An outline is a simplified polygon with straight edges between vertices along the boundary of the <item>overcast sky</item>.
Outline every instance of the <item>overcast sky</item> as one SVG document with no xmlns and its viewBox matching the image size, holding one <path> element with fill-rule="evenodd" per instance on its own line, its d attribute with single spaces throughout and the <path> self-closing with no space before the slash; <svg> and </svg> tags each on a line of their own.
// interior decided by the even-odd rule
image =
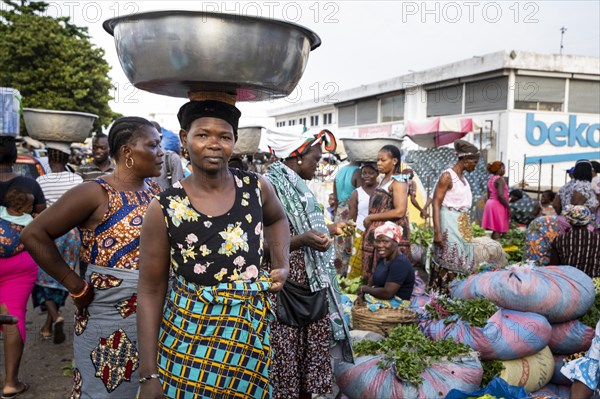
<svg viewBox="0 0 600 399">
<path fill-rule="evenodd" d="M 318 87 L 320 96 L 408 73 L 472 57 L 506 49 L 523 50 L 544 53 L 559 53 L 562 27 L 566 27 L 563 54 L 600 56 L 600 4 L 597 0 L 583 1 L 503 1 L 492 2 L 472 1 L 430 2 L 414 1 L 307 1 L 298 2 L 258 1 L 254 2 L 146 1 L 112 1 L 50 1 L 49 15 L 71 16 L 76 25 L 88 27 L 92 42 L 105 50 L 107 60 L 112 67 L 111 76 L 117 88 L 115 101 L 111 105 L 114 110 L 123 114 L 148 117 L 152 113 L 175 113 L 185 100 L 141 92 L 130 86 L 119 64 L 113 38 L 101 28 L 104 20 L 137 12 L 171 9 L 217 11 L 279 19 L 300 24 L 316 32 L 322 38 L 322 45 L 311 53 L 305 73 L 294 96 L 302 93 L 301 100 L 314 100 Z M 242 122 L 251 123 L 264 115 L 267 109 L 281 107 L 291 103 L 291 99 L 285 99 L 270 103 L 238 103 L 244 114 Z M 166 127 L 174 130 L 178 128 L 175 117 L 161 115 Z"/>
</svg>

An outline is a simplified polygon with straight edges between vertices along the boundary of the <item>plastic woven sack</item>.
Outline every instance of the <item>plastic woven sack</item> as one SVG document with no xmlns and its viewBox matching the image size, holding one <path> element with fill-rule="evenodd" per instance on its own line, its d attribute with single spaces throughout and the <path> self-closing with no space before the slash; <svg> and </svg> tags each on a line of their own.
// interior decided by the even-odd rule
<svg viewBox="0 0 600 399">
<path fill-rule="evenodd" d="M 506 381 L 496 375 L 486 387 L 473 392 L 465 392 L 454 389 L 449 392 L 445 399 L 468 399 L 474 397 L 480 397 L 486 395 L 498 398 L 511 399 L 524 399 L 528 397 L 528 394 L 523 387 L 513 386 L 509 385 Z"/>
<path fill-rule="evenodd" d="M 577 320 L 566 322 L 552 325 L 552 334 L 548 345 L 550 348 L 553 354 L 562 354 L 567 355 L 580 352 L 587 351 L 590 347 L 595 334 L 595 329 L 584 324 Z"/>
<path fill-rule="evenodd" d="M 513 265 L 505 269 L 475 274 L 463 280 L 455 281 L 449 286 L 453 297 L 467 299 L 481 297 L 485 297 L 501 307 L 508 309 L 542 314 L 552 323 L 558 323 L 573 320 L 583 316 L 592 305 L 595 298 L 595 291 L 592 279 L 583 272 L 571 266 L 551 266 L 541 267 Z"/>
<path fill-rule="evenodd" d="M 457 342 L 466 344 L 480 353 L 481 360 L 512 360 L 535 354 L 547 346 L 551 335 L 552 329 L 546 318 L 538 314 L 507 310 L 498 310 L 489 320 L 485 327 L 471 327 L 468 322 L 461 320 L 449 322 L 443 320 L 423 321 L 419 326 L 425 335 L 435 340 L 450 338 Z"/>
<path fill-rule="evenodd" d="M 555 363 L 552 354 L 547 347 L 535 354 L 519 359 L 503 361 L 504 370 L 498 375 L 512 385 L 524 387 L 526 391 L 531 392 L 539 389 L 549 383 L 553 375 Z"/>
<path fill-rule="evenodd" d="M 570 387 L 562 385 L 548 384 L 539 390 L 532 392 L 530 398 L 558 399 L 564 399 L 570 397 Z"/>
<path fill-rule="evenodd" d="M 553 375 L 550 381 L 551 384 L 570 386 L 572 385 L 572 382 L 560 372 L 560 370 L 564 364 L 564 359 L 569 355 L 553 355 L 554 361 L 555 362 L 554 371 Z"/>
<path fill-rule="evenodd" d="M 478 358 L 469 356 L 451 361 L 437 363 L 421 372 L 424 382 L 417 386 L 397 378 L 393 366 L 386 369 L 380 369 L 377 364 L 382 360 L 383 356 L 363 356 L 355 359 L 355 364 L 341 362 L 337 362 L 334 369 L 337 383 L 341 391 L 351 399 L 396 399 L 443 398 L 450 390 L 455 389 L 470 391 L 477 389 L 482 380 L 483 370 Z"/>
</svg>

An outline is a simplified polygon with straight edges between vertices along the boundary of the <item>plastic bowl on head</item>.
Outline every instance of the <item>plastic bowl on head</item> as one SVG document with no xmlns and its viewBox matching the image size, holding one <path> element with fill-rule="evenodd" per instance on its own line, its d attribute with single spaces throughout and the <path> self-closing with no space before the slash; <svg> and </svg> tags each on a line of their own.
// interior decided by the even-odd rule
<svg viewBox="0 0 600 399">
<path fill-rule="evenodd" d="M 30 137 L 42 141 L 69 142 L 83 142 L 90 134 L 92 130 L 94 121 L 99 117 L 93 114 L 73 111 L 63 111 L 23 108 L 23 117 L 26 129 Z"/>
<path fill-rule="evenodd" d="M 403 138 L 388 137 L 386 138 L 341 138 L 347 155 L 349 160 L 359 162 L 376 162 L 377 160 L 379 150 L 384 146 L 389 144 L 394 145 L 400 149 L 402 144 Z"/>
<path fill-rule="evenodd" d="M 120 63 L 129 81 L 137 88 L 157 94 L 187 98 L 190 91 L 227 92 L 237 94 L 237 101 L 257 101 L 288 96 L 297 85 L 304 72 L 310 51 L 321 45 L 321 40 L 314 32 L 299 25 L 272 19 L 238 15 L 179 10 L 139 13 L 107 20 L 103 24 L 104 30 L 113 35 Z"/>
</svg>

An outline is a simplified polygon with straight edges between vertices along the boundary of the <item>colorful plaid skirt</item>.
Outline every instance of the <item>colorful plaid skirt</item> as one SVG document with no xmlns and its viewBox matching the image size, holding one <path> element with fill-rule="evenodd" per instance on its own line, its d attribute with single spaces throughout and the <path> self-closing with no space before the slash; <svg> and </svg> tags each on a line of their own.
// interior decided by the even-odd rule
<svg viewBox="0 0 600 399">
<path fill-rule="evenodd" d="M 271 398 L 270 371 L 272 356 L 269 325 L 274 319 L 267 293 L 271 283 L 265 276 L 253 283 L 243 282 L 222 283 L 214 286 L 198 286 L 177 275 L 166 300 L 158 345 L 158 366 L 165 396 L 172 399 L 203 398 Z"/>
</svg>

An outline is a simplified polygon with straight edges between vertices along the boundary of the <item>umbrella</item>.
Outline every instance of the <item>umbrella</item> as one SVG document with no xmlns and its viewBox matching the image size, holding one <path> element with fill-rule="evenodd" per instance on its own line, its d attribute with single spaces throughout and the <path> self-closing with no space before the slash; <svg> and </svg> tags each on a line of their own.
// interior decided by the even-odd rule
<svg viewBox="0 0 600 399">
<path fill-rule="evenodd" d="M 449 144 L 463 137 L 470 132 L 478 128 L 477 124 L 470 118 L 447 118 L 437 117 L 429 120 L 408 122 L 405 129 L 405 133 L 413 142 L 422 147 L 430 148 L 437 147 Z"/>
</svg>

